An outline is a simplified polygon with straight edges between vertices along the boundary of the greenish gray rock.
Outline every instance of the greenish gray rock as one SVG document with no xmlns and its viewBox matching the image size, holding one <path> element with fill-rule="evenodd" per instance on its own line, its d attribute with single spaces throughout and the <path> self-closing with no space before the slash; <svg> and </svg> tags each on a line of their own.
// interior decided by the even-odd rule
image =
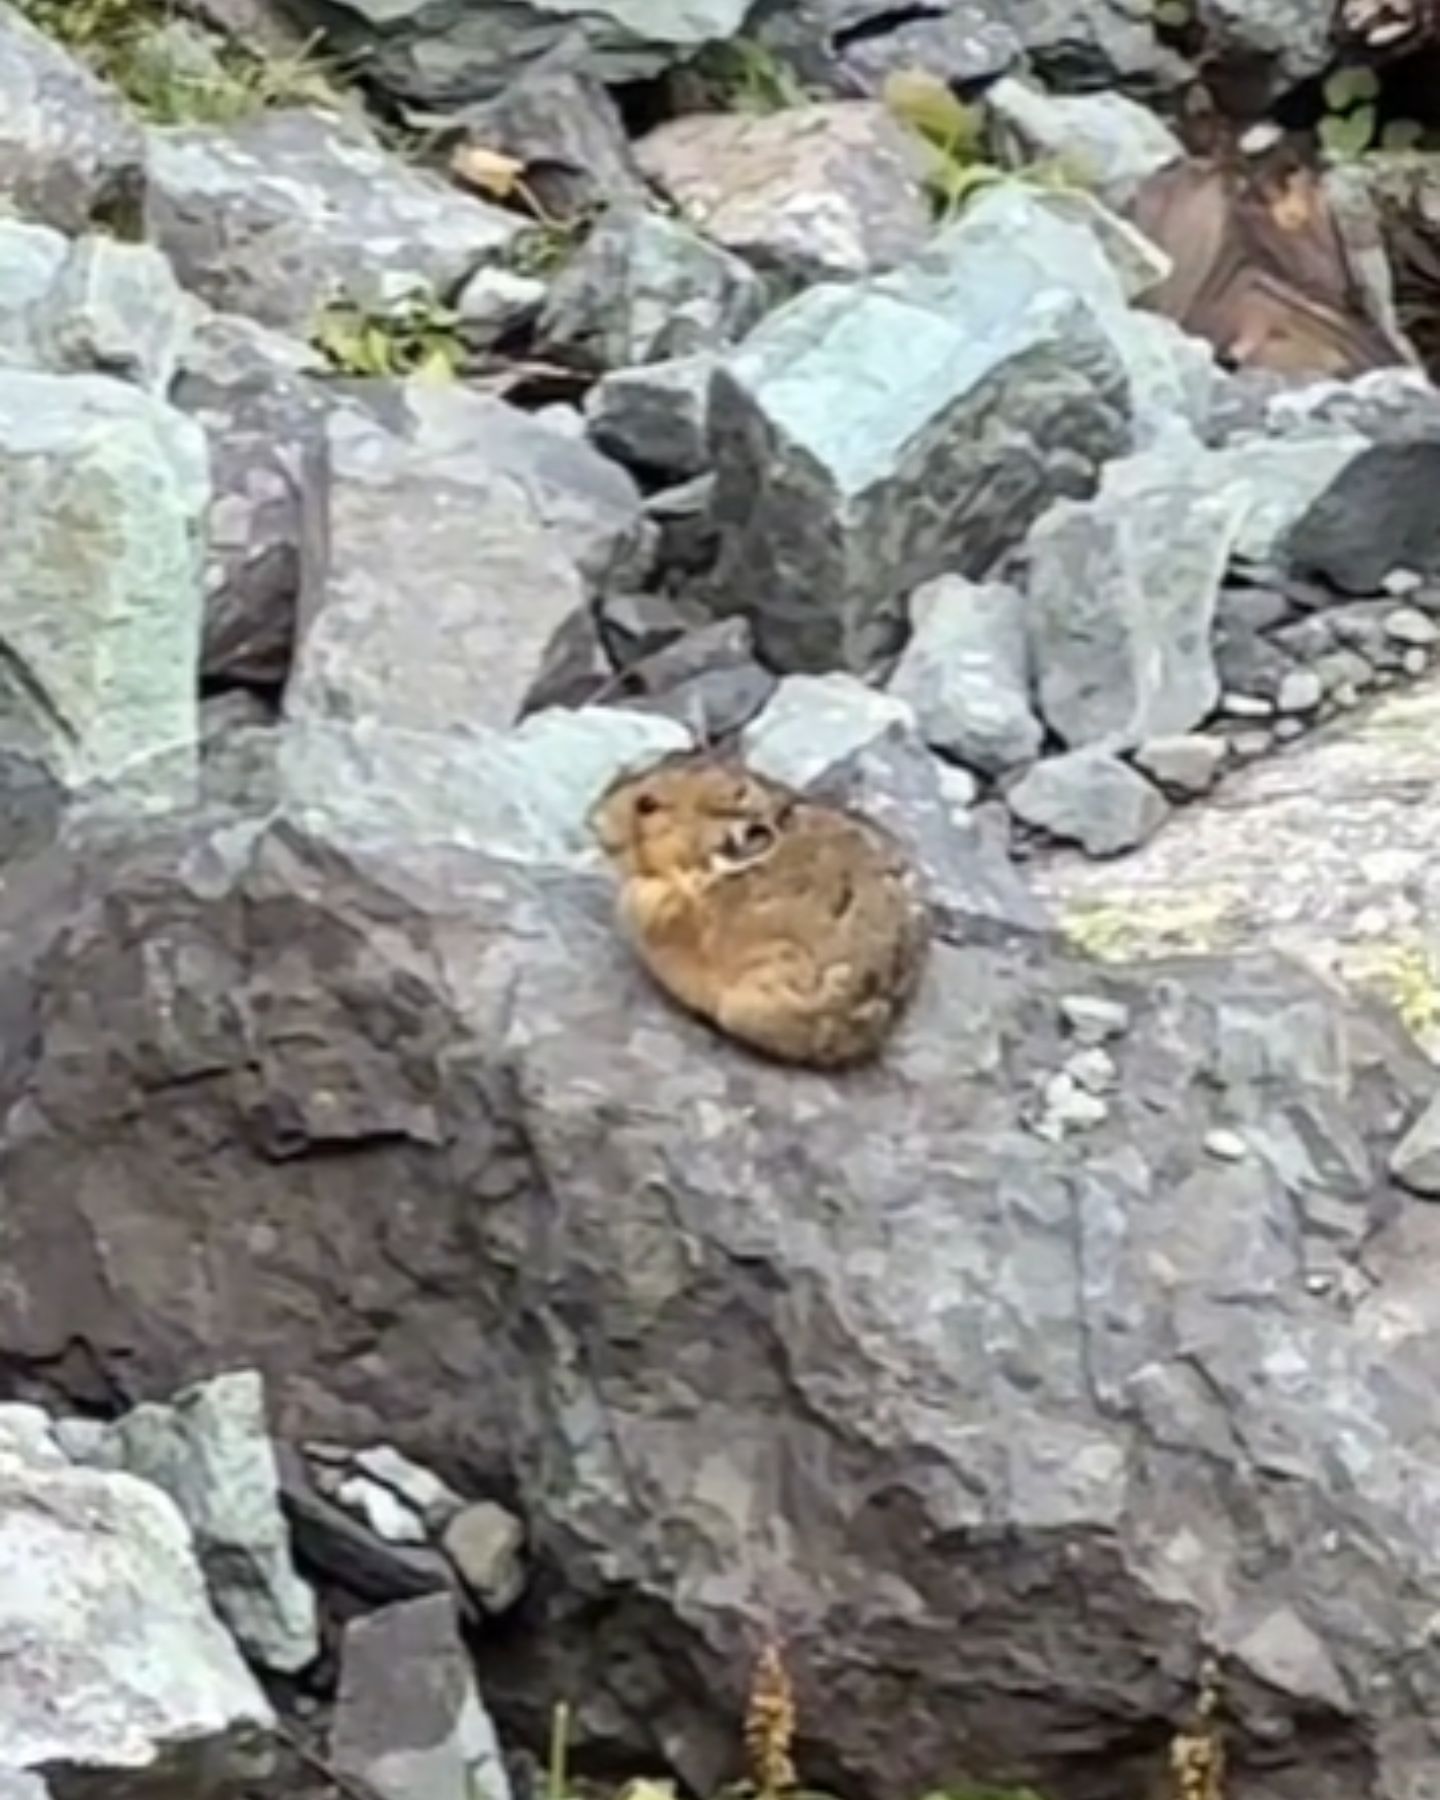
<svg viewBox="0 0 1440 1800">
<path fill-rule="evenodd" d="M 320 1649 L 314 1596 L 294 1570 L 287 1526 L 279 1502 L 279 1481 L 267 1424 L 262 1377 L 251 1369 L 216 1376 L 178 1393 L 170 1403 L 143 1403 L 83 1440 L 70 1439 L 80 1461 L 103 1468 L 121 1470 L 160 1489 L 172 1499 L 189 1528 L 215 1609 L 253 1664 L 291 1675 L 312 1662 Z"/>
<path fill-rule="evenodd" d="M 121 242 L 104 235 L 88 235 L 72 240 L 48 228 L 15 220 L 0 220 L 0 361 L 14 366 L 54 371 L 109 374 L 166 397 L 204 309 L 182 291 L 166 259 L 149 246 Z"/>
<path fill-rule="evenodd" d="M 550 352 L 593 369 L 615 369 L 714 352 L 743 336 L 760 318 L 766 301 L 762 282 L 747 263 L 680 222 L 634 205 L 612 206 L 552 284 L 537 326 L 538 341 Z"/>
<path fill-rule="evenodd" d="M 149 245 L 124 243 L 94 235 L 74 244 L 50 291 L 37 306 L 36 338 L 46 367 L 107 374 L 132 382 L 163 399 L 168 393 L 203 309 L 182 290 L 166 258 Z"/>
<path fill-rule="evenodd" d="M 238 125 L 155 127 L 147 133 L 149 239 L 168 256 L 184 286 L 215 307 L 308 336 L 324 306 L 343 299 L 376 313 L 413 294 L 450 297 L 482 262 L 501 260 L 525 234 L 525 221 L 393 156 L 357 124 L 308 110 L 273 110 Z"/>
<path fill-rule="evenodd" d="M 0 199 L 26 217 L 74 235 L 96 221 L 122 222 L 138 210 L 144 185 L 143 136 L 118 95 L 34 27 L 9 3 L 0 5 Z"/>
<path fill-rule="evenodd" d="M 129 1475 L 56 1465 L 47 1454 L 33 1461 L 10 1439 L 0 1458 L 0 1579 L 8 1653 L 0 1662 L 0 1738 L 7 1767 L 54 1778 L 58 1792 L 122 1793 L 137 1800 L 167 1800 L 177 1792 L 202 1800 L 231 1791 L 239 1778 L 265 1772 L 263 1742 L 274 1720 L 268 1704 L 209 1605 L 187 1526 L 168 1495 Z"/>
<path fill-rule="evenodd" d="M 765 776 L 804 789 L 830 769 L 891 732 L 914 732 L 915 718 L 908 704 L 876 691 L 848 674 L 837 672 L 822 676 L 799 674 L 784 678 L 761 713 L 744 730 L 741 741 L 746 762 Z"/>
<path fill-rule="evenodd" d="M 1122 362 L 1085 304 L 1027 258 L 997 251 L 960 279 L 958 268 L 913 272 L 871 284 L 815 287 L 772 314 L 719 366 L 710 400 L 716 479 L 711 515 L 722 537 L 711 604 L 750 616 L 764 659 L 786 671 L 874 670 L 899 651 L 904 640 L 904 597 L 942 572 L 981 577 L 1058 496 L 1090 492 L 1101 464 L 1129 442 L 1128 386 Z"/>
<path fill-rule="evenodd" d="M 1030 159 L 1062 159 L 1095 193 L 1112 205 L 1126 205 L 1146 178 L 1185 156 L 1184 146 L 1157 114 L 1120 93 L 1050 94 L 1019 78 L 1008 76 L 986 89 L 985 103 L 1017 151 Z"/>
<path fill-rule="evenodd" d="M 27 525 L 7 532 L 0 546 L 0 633 L 5 665 L 0 687 L 0 748 L 7 790 L 26 768 L 65 788 L 121 779 L 167 751 L 186 763 L 193 755 L 197 732 L 196 683 L 201 629 L 203 520 L 209 493 L 203 435 L 193 423 L 133 387 L 99 376 L 61 376 L 12 370 L 0 374 L 0 515 Z"/>
<path fill-rule="evenodd" d="M 1044 731 L 1031 706 L 1025 597 L 1004 583 L 973 583 L 956 576 L 943 576 L 917 589 L 910 602 L 912 634 L 887 685 L 887 692 L 913 708 L 921 735 L 930 746 L 985 774 L 995 774 L 1036 758 Z"/>
<path fill-rule="evenodd" d="M 1170 810 L 1158 790 L 1119 759 L 1102 750 L 1088 748 L 1040 761 L 1005 794 L 1007 804 L 1019 820 L 1053 838 L 1078 844 L 1091 857 L 1110 857 L 1133 848 L 1155 834 Z"/>
<path fill-rule="evenodd" d="M 641 169 L 694 226 L 759 269 L 791 285 L 861 276 L 898 265 L 919 251 L 933 234 L 932 214 L 923 182 L 934 161 L 927 146 L 875 101 L 842 101 L 791 107 L 765 114 L 740 112 L 688 114 L 663 123 L 638 143 L 636 153 Z"/>
<path fill-rule="evenodd" d="M 1113 749 L 1131 748 L 1147 738 L 1184 733 L 1206 717 L 1221 695 L 1211 639 L 1216 604 L 1241 514 L 1232 496 L 1212 491 L 1203 458 L 1183 448 L 1178 454 L 1154 451 L 1108 465 L 1097 496 L 1082 502 L 1060 501 L 1041 519 L 1028 540 L 1028 626 L 1040 708 L 1049 726 L 1071 747 L 1097 743 Z"/>
</svg>

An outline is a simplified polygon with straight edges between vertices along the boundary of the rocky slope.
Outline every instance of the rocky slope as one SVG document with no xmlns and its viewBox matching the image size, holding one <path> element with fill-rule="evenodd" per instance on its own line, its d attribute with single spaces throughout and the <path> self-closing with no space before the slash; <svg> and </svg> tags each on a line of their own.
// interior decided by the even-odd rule
<svg viewBox="0 0 1440 1800">
<path fill-rule="evenodd" d="M 1152 1800 L 1213 1663 L 1233 1800 L 1428 1800 L 1438 1767 L 1434 1240 L 1440 1180 L 1426 738 L 1440 625 L 1440 539 L 1432 497 L 1440 400 L 1393 307 L 1371 164 L 1285 175 L 1266 130 L 1245 140 L 1322 326 L 1251 327 L 1186 288 L 1165 209 L 1215 175 L 1192 151 L 1199 80 L 1240 119 L 1295 107 L 1338 55 L 1327 6 L 1201 3 L 1177 23 L 1116 6 L 831 4 L 451 7 L 85 0 L 83 13 L 35 0 L 0 11 L 0 1620 L 0 1793 L 57 1800 L 509 1800 L 530 1795 L 555 1704 L 568 1703 L 581 1771 L 667 1774 L 704 1796 L 740 1775 L 747 1680 L 762 1644 L 784 1645 L 805 1782 L 859 1800 L 1007 1782 L 1058 1800 Z M 901 835 L 923 867 L 942 940 L 919 1004 L 881 1066 L 840 1080 L 765 1066 L 669 1008 L 618 944 L 584 814 L 607 779 L 670 749 L 720 740 L 779 778 L 860 804 Z"/>
</svg>

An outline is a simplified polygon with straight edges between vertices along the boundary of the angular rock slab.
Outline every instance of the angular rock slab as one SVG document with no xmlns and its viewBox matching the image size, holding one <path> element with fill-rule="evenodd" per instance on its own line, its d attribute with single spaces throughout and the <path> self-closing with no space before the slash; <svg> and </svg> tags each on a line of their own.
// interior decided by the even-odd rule
<svg viewBox="0 0 1440 1800">
<path fill-rule="evenodd" d="M 751 0 L 589 0 L 582 11 L 569 0 L 512 0 L 504 6 L 479 5 L 436 12 L 414 0 L 341 0 L 327 11 L 327 23 L 337 48 L 363 52 L 369 81 L 407 100 L 441 106 L 491 98 L 532 61 L 553 52 L 574 56 L 581 71 L 611 83 L 650 76 L 698 52 L 705 44 L 732 38 L 741 28 Z"/>
<path fill-rule="evenodd" d="M 1186 811 L 1183 830 L 1168 832 L 1121 862 L 1097 870 L 1066 853 L 1037 860 L 1031 873 L 1066 929 L 1088 948 L 1107 957 L 1155 958 L 1187 951 L 1228 952 L 1265 946 L 1297 958 L 1321 974 L 1372 994 L 1401 1012 L 1431 1054 L 1440 1055 L 1440 873 L 1440 808 L 1440 689 L 1432 678 L 1408 691 L 1383 695 L 1366 714 L 1347 717 L 1282 752 L 1227 775 L 1210 799 Z"/>
<path fill-rule="evenodd" d="M 178 1792 L 203 1800 L 263 1766 L 263 1737 L 273 1722 L 269 1706 L 230 1639 L 211 1613 L 186 1526 L 168 1496 L 129 1475 L 34 1464 L 8 1451 L 0 1455 L 0 1643 L 0 1739 L 6 1764 L 55 1778 L 60 1795 L 86 1780 L 94 1791 L 166 1800 Z"/>
<path fill-rule="evenodd" d="M 1027 542 L 1027 624 L 1040 708 L 1048 724 L 1071 748 L 1089 744 L 1126 750 L 1148 737 L 1184 733 L 1207 717 L 1221 693 L 1210 641 L 1218 594 L 1242 518 L 1242 505 L 1230 492 L 1213 492 L 1206 460 L 1186 449 L 1177 455 L 1155 450 L 1106 467 L 1098 494 L 1085 502 L 1060 501 L 1039 521 Z"/>
<path fill-rule="evenodd" d="M 415 292 L 448 295 L 482 262 L 497 260 L 524 234 L 524 221 L 390 155 L 368 134 L 317 112 L 277 109 L 240 125 L 154 128 L 148 133 L 148 237 L 169 256 L 184 286 L 218 309 L 238 312 L 270 326 L 309 335 L 323 306 L 342 298 L 374 311 Z"/>
<path fill-rule="evenodd" d="M 586 596 L 581 577 L 543 522 L 522 485 L 504 471 L 468 468 L 449 478 L 426 452 L 366 422 L 338 416 L 327 424 L 325 472 L 312 489 L 306 533 L 319 549 L 308 576 L 295 659 L 284 702 L 290 717 L 378 724 L 415 732 L 467 732 L 513 724 L 551 636 Z"/>
<path fill-rule="evenodd" d="M 388 1440 L 459 1488 L 504 1469 L 523 1505 L 540 1579 L 480 1674 L 502 1727 L 539 1738 L 554 1692 L 576 1694 L 578 1736 L 644 1767 L 663 1754 L 702 1793 L 733 1769 L 735 1700 L 761 1627 L 778 1619 L 813 1729 L 847 1794 L 919 1793 L 937 1768 L 1079 1800 L 1145 1793 L 1211 1645 L 1225 1658 L 1228 1749 L 1252 1791 L 1335 1800 L 1419 1794 L 1440 1750 L 1440 1728 L 1413 1696 L 1440 1676 L 1436 1385 L 1440 1378 L 1440 1214 L 1400 1202 L 1383 1168 L 1436 1076 L 1387 1024 L 1277 960 L 1112 971 L 1039 942 L 940 944 L 919 1004 L 879 1065 L 849 1080 L 769 1067 L 669 1009 L 615 938 L 600 885 L 519 873 L 450 843 L 334 844 L 287 822 L 244 834 L 195 822 L 147 844 L 41 870 L 0 892 L 6 1004 L 43 983 L 44 1006 L 5 1061 L 6 1268 L 0 1342 L 13 1370 L 45 1357 L 49 1379 L 87 1384 L 118 1362 L 143 1390 L 171 1392 L 198 1341 L 230 1367 L 266 1363 L 278 1431 L 298 1439 Z M 1080 1141 L 1041 1135 L 1060 1073 L 1104 1088 Z M 79 1295 L 94 1364 L 66 1367 Z M 1109 1019 L 1102 1063 L 1073 1034 L 1084 1019 Z"/>
<path fill-rule="evenodd" d="M 0 8 L 0 197 L 24 216 L 73 235 L 102 218 L 113 223 L 138 210 L 144 188 L 144 141 L 118 94 L 104 85 L 7 4 Z"/>
<path fill-rule="evenodd" d="M 715 351 L 743 336 L 760 318 L 766 301 L 762 280 L 743 260 L 709 241 L 680 221 L 632 205 L 612 207 L 554 281 L 537 327 L 539 341 L 553 353 L 606 371 Z"/>
<path fill-rule="evenodd" d="M 510 1800 L 511 1789 L 494 1729 L 476 1688 L 468 1654 L 458 1632 L 453 1599 L 447 1595 L 433 1595 L 400 1603 L 349 1623 L 343 1640 L 341 1677 L 332 1753 L 337 1769 L 363 1783 L 376 1800 Z"/>
<path fill-rule="evenodd" d="M 713 604 L 749 616 L 765 659 L 785 671 L 872 670 L 901 648 L 904 596 L 941 572 L 981 577 L 1057 496 L 1090 492 L 1100 464 L 1128 444 L 1127 385 L 1121 364 L 1084 302 L 1045 280 L 1023 259 L 996 256 L 979 277 L 942 293 L 893 285 L 815 287 L 769 317 L 718 369 L 711 395 L 711 432 L 717 479 L 712 511 L 722 535 Z"/>
<path fill-rule="evenodd" d="M 874 101 L 843 101 L 788 108 L 770 114 L 724 113 L 686 115 L 660 125 L 635 147 L 641 169 L 694 226 L 759 269 L 792 284 L 857 277 L 895 266 L 920 250 L 932 235 L 932 218 L 923 180 L 933 161 L 927 147 Z"/>
<path fill-rule="evenodd" d="M 63 788 L 117 778 L 165 751 L 188 757 L 197 734 L 196 677 L 200 641 L 202 526 L 208 491 L 204 442 L 197 427 L 169 408 L 128 386 L 105 378 L 0 371 L 0 517 L 9 522 L 0 537 L 0 638 L 6 649 L 0 739 L 8 787 L 26 767 Z"/>
<path fill-rule="evenodd" d="M 302 576 L 305 509 L 321 504 L 316 492 L 324 478 L 325 419 L 333 403 L 324 389 L 309 378 L 325 366 L 304 346 L 235 315 L 215 314 L 200 323 L 173 393 L 173 403 L 203 427 L 209 449 L 213 496 L 208 516 L 202 674 L 208 682 L 277 689 L 290 670 Z"/>
<path fill-rule="evenodd" d="M 979 584 L 944 575 L 918 589 L 909 602 L 913 632 L 887 685 L 887 693 L 913 708 L 921 735 L 930 746 L 987 775 L 1034 760 L 1043 740 L 1043 728 L 1031 707 L 1030 655 L 1026 629 L 1026 600 L 1017 589 L 1001 583 Z"/>
<path fill-rule="evenodd" d="M 314 1596 L 295 1573 L 287 1528 L 279 1503 L 279 1477 L 266 1424 L 263 1382 L 253 1369 L 218 1376 L 180 1392 L 172 1403 L 145 1403 L 83 1438 L 80 1459 L 103 1468 L 120 1469 L 170 1495 L 190 1528 L 214 1606 L 248 1656 L 262 1667 L 293 1674 L 315 1659 L 319 1646 Z"/>
</svg>

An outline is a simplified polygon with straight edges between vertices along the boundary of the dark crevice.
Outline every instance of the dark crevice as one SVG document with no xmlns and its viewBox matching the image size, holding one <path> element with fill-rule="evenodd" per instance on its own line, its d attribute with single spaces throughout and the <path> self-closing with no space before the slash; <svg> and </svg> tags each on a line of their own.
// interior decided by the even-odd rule
<svg viewBox="0 0 1440 1800">
<path fill-rule="evenodd" d="M 925 3 L 897 6 L 882 13 L 837 30 L 830 41 L 837 51 L 854 44 L 885 36 L 906 26 L 944 17 L 944 7 Z"/>
</svg>

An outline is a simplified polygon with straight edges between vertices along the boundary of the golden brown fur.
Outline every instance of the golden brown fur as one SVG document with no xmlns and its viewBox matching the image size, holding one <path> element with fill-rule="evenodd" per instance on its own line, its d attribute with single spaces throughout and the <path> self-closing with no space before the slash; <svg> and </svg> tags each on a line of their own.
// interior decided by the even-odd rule
<svg viewBox="0 0 1440 1800">
<path fill-rule="evenodd" d="M 706 755 L 683 755 L 613 784 L 592 812 L 593 831 L 621 877 L 618 911 L 622 925 L 651 974 L 678 1002 L 736 1038 L 779 1060 L 834 1068 L 876 1056 L 916 987 L 929 936 L 913 874 L 895 844 L 871 822 L 805 798 L 730 761 Z"/>
</svg>

